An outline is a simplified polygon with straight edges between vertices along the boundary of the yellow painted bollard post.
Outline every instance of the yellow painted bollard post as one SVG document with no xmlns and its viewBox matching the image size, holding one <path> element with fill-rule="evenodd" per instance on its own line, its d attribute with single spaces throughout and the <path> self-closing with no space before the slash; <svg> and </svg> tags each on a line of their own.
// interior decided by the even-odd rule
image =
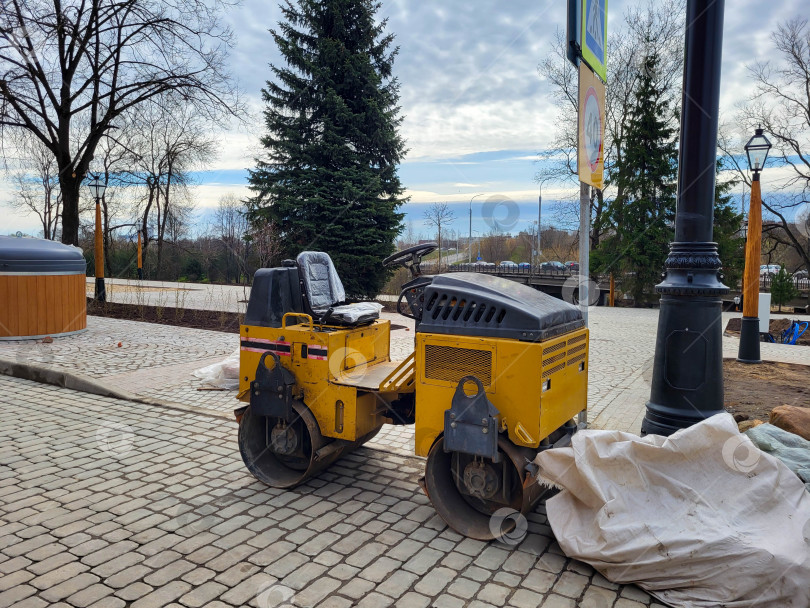
<svg viewBox="0 0 810 608">
<path fill-rule="evenodd" d="M 137 277 L 139 281 L 143 279 L 142 254 L 142 248 L 141 233 L 139 229 L 138 233 L 137 250 Z"/>
</svg>

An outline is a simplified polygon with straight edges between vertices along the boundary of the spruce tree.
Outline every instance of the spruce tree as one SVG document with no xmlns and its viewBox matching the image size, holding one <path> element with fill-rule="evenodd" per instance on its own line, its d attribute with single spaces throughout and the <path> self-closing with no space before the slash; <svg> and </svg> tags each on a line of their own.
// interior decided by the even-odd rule
<svg viewBox="0 0 810 608">
<path fill-rule="evenodd" d="M 259 225 L 271 221 L 279 228 L 283 257 L 292 257 L 304 250 L 322 250 L 331 255 L 349 296 L 376 296 L 388 276 L 380 261 L 394 250 L 394 240 L 401 230 L 403 215 L 397 210 L 404 201 L 397 168 L 406 150 L 399 132 L 399 85 L 391 70 L 398 48 L 392 47 L 393 35 L 385 32 L 386 21 L 374 21 L 381 3 L 370 0 L 288 0 L 282 7 L 283 19 L 271 33 L 286 65 L 270 66 L 274 77 L 262 91 L 266 106 L 264 117 L 267 134 L 260 140 L 266 152 L 248 178 L 255 196 L 249 200 L 251 221 Z"/>
<path fill-rule="evenodd" d="M 794 284 L 793 279 L 790 274 L 786 271 L 785 266 L 781 265 L 779 272 L 772 278 L 770 291 L 773 304 L 778 305 L 780 313 L 782 309 L 782 305 L 787 303 L 798 296 L 799 292 Z"/>
<path fill-rule="evenodd" d="M 616 172 L 615 183 L 623 195 L 609 202 L 607 212 L 612 229 L 594 252 L 595 269 L 622 273 L 623 288 L 632 294 L 636 304 L 644 304 L 658 298 L 653 289 L 660 279 L 670 242 L 674 239 L 674 221 L 676 205 L 677 150 L 675 130 L 670 126 L 673 114 L 656 83 L 657 55 L 653 53 L 644 60 L 627 128 L 621 163 Z"/>
<path fill-rule="evenodd" d="M 733 203 L 730 192 L 737 182 L 733 180 L 720 181 L 721 162 L 717 162 L 717 166 L 714 213 L 713 218 L 713 239 L 718 245 L 718 253 L 722 262 L 723 282 L 733 289 L 739 284 L 742 278 L 744 267 L 744 250 L 745 240 L 741 235 L 741 228 L 743 216 L 737 209 Z"/>
</svg>

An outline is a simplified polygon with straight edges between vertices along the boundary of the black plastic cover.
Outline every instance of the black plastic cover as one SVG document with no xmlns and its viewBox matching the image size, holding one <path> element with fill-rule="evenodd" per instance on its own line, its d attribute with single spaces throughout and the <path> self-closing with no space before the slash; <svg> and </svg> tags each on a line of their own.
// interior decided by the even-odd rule
<svg viewBox="0 0 810 608">
<path fill-rule="evenodd" d="M 86 262 L 80 248 L 45 239 L 0 236 L 0 272 L 4 273 L 61 274 L 86 274 Z"/>
<path fill-rule="evenodd" d="M 543 340 L 584 327 L 581 311 L 575 306 L 525 285 L 495 276 L 476 273 L 462 272 L 435 276 L 425 291 L 424 314 L 416 331 L 426 333 L 506 338 L 527 341 Z"/>
<path fill-rule="evenodd" d="M 283 315 L 289 312 L 304 313 L 300 288 L 298 268 L 292 267 L 259 269 L 255 274 L 244 323 L 248 325 L 270 327 L 281 327 Z"/>
</svg>

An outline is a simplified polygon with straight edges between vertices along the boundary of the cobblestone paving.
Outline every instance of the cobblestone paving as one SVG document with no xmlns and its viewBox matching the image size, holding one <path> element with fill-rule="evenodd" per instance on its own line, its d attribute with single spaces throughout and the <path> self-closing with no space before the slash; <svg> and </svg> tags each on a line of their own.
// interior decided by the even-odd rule
<svg viewBox="0 0 810 608">
<path fill-rule="evenodd" d="M 137 395 L 228 412 L 234 408 L 235 391 L 200 391 L 204 384 L 190 375 L 194 370 L 219 361 L 234 351 L 238 344 L 234 334 L 88 316 L 88 330 L 81 334 L 55 339 L 51 345 L 34 342 L 0 342 L 0 356 L 57 367 L 100 379 Z M 589 312 L 591 335 L 589 381 L 589 420 L 593 428 L 608 428 L 638 432 L 645 412 L 644 406 L 649 396 L 658 314 L 657 310 L 594 307 Z M 413 321 L 398 315 L 383 313 L 392 322 L 391 355 L 394 360 L 405 359 L 413 350 Z M 810 347 L 795 347 L 762 343 L 762 357 L 768 360 L 810 364 Z M 401 441 L 412 442 L 413 429 L 387 427 L 375 440 L 378 445 L 398 446 Z M 723 337 L 724 357 L 736 357 L 738 340 L 732 337 Z M 723 327 L 734 314 L 724 313 Z"/>
<path fill-rule="evenodd" d="M 616 429 L 639 433 L 650 393 L 658 318 L 658 309 L 597 308 L 589 310 L 589 323 L 591 331 L 589 383 L 589 419 L 591 428 L 602 429 Z M 761 355 L 763 360 L 810 365 L 810 347 L 763 343 L 761 347 Z M 738 338 L 723 336 L 723 357 L 736 359 L 739 343 Z M 722 313 L 722 328 L 726 326 L 729 320 L 741 313 Z M 772 318 L 791 316 L 771 314 Z"/>
<path fill-rule="evenodd" d="M 639 608 L 650 604 L 650 597 L 636 587 L 613 585 L 584 564 L 565 558 L 553 537 L 541 507 L 529 517 L 529 533 L 518 546 L 472 541 L 453 533 L 441 522 L 416 484 L 422 461 L 363 447 L 292 492 L 274 489 L 254 481 L 239 458 L 234 423 L 207 416 L 97 397 L 18 379 L 0 378 L 0 606 L 153 607 L 301 606 L 330 608 L 350 606 L 456 607 Z"/>
<path fill-rule="evenodd" d="M 151 369 L 158 370 L 169 366 L 197 361 L 205 361 L 231 353 L 238 345 L 238 339 L 232 334 L 156 324 L 89 316 L 86 331 L 79 334 L 56 338 L 49 344 L 44 344 L 39 341 L 0 341 L 0 355 L 34 363 L 57 366 L 65 370 L 100 378 Z"/>
</svg>

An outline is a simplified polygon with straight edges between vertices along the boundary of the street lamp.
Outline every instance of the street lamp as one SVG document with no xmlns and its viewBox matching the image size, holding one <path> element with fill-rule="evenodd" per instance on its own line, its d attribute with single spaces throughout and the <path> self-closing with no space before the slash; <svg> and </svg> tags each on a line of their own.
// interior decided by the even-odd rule
<svg viewBox="0 0 810 608">
<path fill-rule="evenodd" d="M 757 128 L 754 135 L 745 146 L 749 167 L 753 174 L 749 207 L 743 287 L 743 314 L 737 361 L 748 363 L 761 363 L 760 352 L 760 324 L 758 316 L 762 224 L 760 178 L 760 172 L 764 167 L 771 145 L 768 139 L 764 136 L 762 128 Z"/>
<path fill-rule="evenodd" d="M 713 222 L 724 8 L 724 1 L 687 0 L 681 121 L 675 238 L 671 244 L 663 281 L 655 288 L 661 295 L 652 382 L 646 414 L 641 426 L 642 434 L 668 435 L 724 411 L 722 352 L 722 296 L 729 290 L 721 281 L 721 262 L 713 236 Z"/>
<path fill-rule="evenodd" d="M 539 267 L 541 252 L 541 230 L 542 208 L 542 183 L 541 181 L 539 194 L 538 199 L 538 216 L 537 239 L 537 244 L 536 242 L 537 251 L 536 256 L 537 264 Z"/>
<path fill-rule="evenodd" d="M 469 208 L 469 226 L 468 259 L 468 263 L 472 263 L 472 258 L 471 254 L 472 250 L 471 248 L 472 244 L 472 202 L 476 197 L 484 195 L 482 194 L 476 194 L 470 199 Z"/>
<path fill-rule="evenodd" d="M 100 202 L 106 188 L 106 184 L 100 179 L 98 175 L 94 175 L 88 186 L 96 202 L 95 235 L 95 274 L 96 278 L 95 283 L 94 300 L 101 302 L 106 301 L 106 295 L 104 277 L 103 244 Z"/>
</svg>

